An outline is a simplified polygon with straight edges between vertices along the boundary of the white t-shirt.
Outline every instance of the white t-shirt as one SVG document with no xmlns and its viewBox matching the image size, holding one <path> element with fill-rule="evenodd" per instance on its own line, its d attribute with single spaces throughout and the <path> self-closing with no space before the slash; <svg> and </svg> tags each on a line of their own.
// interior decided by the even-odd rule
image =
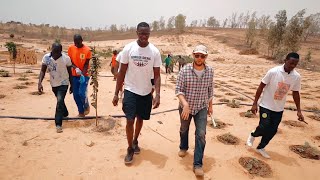
<svg viewBox="0 0 320 180">
<path fill-rule="evenodd" d="M 68 67 L 72 66 L 71 60 L 69 56 L 63 53 L 62 52 L 62 56 L 56 60 L 54 60 L 51 56 L 50 58 L 50 53 L 46 53 L 48 54 L 45 54 L 42 60 L 42 63 L 45 64 L 50 75 L 50 83 L 52 87 L 55 87 L 63 85 L 69 85 L 69 74 L 67 68 Z"/>
<path fill-rule="evenodd" d="M 285 103 L 286 101 L 286 97 L 289 91 L 300 91 L 301 87 L 301 78 L 300 74 L 296 71 L 294 70 L 289 73 L 285 72 L 284 67 L 284 65 L 280 66 L 278 66 L 271 69 L 270 69 L 262 80 L 262 83 L 266 84 L 263 93 L 260 103 L 260 106 L 276 112 L 280 112 L 284 110 Z"/>
<path fill-rule="evenodd" d="M 161 67 L 161 56 L 159 51 L 153 44 L 149 43 L 147 47 L 140 47 L 136 41 L 130 43 L 125 46 L 122 52 L 120 62 L 124 64 L 128 64 L 128 68 L 126 74 L 124 84 L 124 88 L 129 91 L 142 96 L 148 95 L 152 89 L 151 81 L 153 73 L 153 67 Z"/>
</svg>

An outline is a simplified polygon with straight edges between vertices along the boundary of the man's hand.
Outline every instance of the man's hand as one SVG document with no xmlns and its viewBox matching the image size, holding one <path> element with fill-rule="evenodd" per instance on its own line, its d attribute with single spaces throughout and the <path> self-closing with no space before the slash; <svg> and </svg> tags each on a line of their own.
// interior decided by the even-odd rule
<svg viewBox="0 0 320 180">
<path fill-rule="evenodd" d="M 208 114 L 211 118 L 211 116 L 213 112 L 213 110 L 212 106 L 209 106 L 208 109 Z"/>
<path fill-rule="evenodd" d="M 257 113 L 258 107 L 256 103 L 254 103 L 251 108 L 251 112 L 255 115 Z"/>
<path fill-rule="evenodd" d="M 153 97 L 153 109 L 155 109 L 159 107 L 160 103 L 160 95 L 156 95 L 154 99 Z"/>
<path fill-rule="evenodd" d="M 76 73 L 77 75 L 81 75 L 82 73 L 82 72 L 79 68 L 75 68 Z"/>
<path fill-rule="evenodd" d="M 118 95 L 114 95 L 114 97 L 112 101 L 113 105 L 116 106 L 118 105 L 119 98 Z"/>
<path fill-rule="evenodd" d="M 73 86 L 71 85 L 69 89 L 69 93 L 72 94 L 73 92 Z"/>
<path fill-rule="evenodd" d="M 306 122 L 304 121 L 304 117 L 301 112 L 301 111 L 299 111 L 297 112 L 298 120 L 301 121 Z"/>
<path fill-rule="evenodd" d="M 188 104 L 187 104 L 183 106 L 183 109 L 181 114 L 181 118 L 184 120 L 188 120 L 190 113 L 190 109 Z"/>
<path fill-rule="evenodd" d="M 43 92 L 43 88 L 42 83 L 38 83 L 38 91 L 39 93 Z"/>
</svg>

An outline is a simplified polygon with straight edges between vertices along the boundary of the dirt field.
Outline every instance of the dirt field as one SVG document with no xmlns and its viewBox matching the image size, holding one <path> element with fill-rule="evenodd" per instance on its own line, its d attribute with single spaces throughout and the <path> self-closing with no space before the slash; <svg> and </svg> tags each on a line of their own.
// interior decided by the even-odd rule
<svg viewBox="0 0 320 180">
<path fill-rule="evenodd" d="M 139 141 L 141 148 L 141 153 L 134 156 L 133 166 L 125 166 L 123 162 L 126 151 L 125 118 L 119 118 L 100 121 L 100 126 L 110 128 L 95 129 L 94 120 L 83 120 L 63 121 L 64 132 L 60 134 L 55 133 L 54 121 L 38 120 L 25 120 L 1 118 L 0 137 L 0 179 L 174 179 L 197 179 L 192 171 L 194 143 L 194 123 L 191 124 L 190 135 L 190 148 L 186 157 L 182 158 L 178 157 L 179 143 L 179 118 L 177 110 L 151 116 L 151 121 L 145 121 Z M 302 144 L 307 141 L 310 145 L 319 149 L 320 141 L 314 137 L 320 136 L 320 122 L 307 117 L 314 113 L 304 112 L 308 125 L 294 126 L 296 123 L 280 123 L 279 132 L 265 149 L 271 156 L 271 160 L 266 160 L 253 150 L 244 146 L 249 132 L 255 128 L 259 121 L 258 117 L 247 118 L 239 115 L 251 108 L 241 104 L 239 108 L 232 108 L 225 105 L 215 105 L 213 109 L 214 118 L 226 124 L 222 129 L 213 128 L 208 122 L 204 163 L 205 179 L 215 180 L 250 179 L 264 179 L 249 173 L 239 162 L 240 157 L 252 157 L 262 161 L 269 165 L 272 172 L 269 179 L 314 180 L 319 178 L 318 172 L 320 168 L 319 160 L 304 159 L 290 150 L 288 146 Z M 175 55 L 181 54 L 186 55 L 190 54 L 194 46 L 200 43 L 205 44 L 209 49 L 208 64 L 214 67 L 215 73 L 215 96 L 214 103 L 219 103 L 224 99 L 231 100 L 236 97 L 242 104 L 251 104 L 253 96 L 260 81 L 268 69 L 277 65 L 270 61 L 251 55 L 240 55 L 238 50 L 218 40 L 212 36 L 189 34 L 181 35 L 165 35 L 150 38 L 150 42 L 154 43 L 162 52 L 170 52 Z M 0 116 L 22 116 L 53 117 L 55 109 L 55 99 L 48 81 L 48 73 L 43 83 L 45 94 L 39 95 L 32 95 L 37 89 L 37 75 L 39 74 L 40 61 L 35 66 L 17 65 L 17 67 L 26 69 L 17 69 L 17 74 L 10 77 L 0 77 Z M 302 76 L 301 104 L 304 110 L 320 110 L 320 73 L 297 69 Z M 107 119 L 107 115 L 122 115 L 121 104 L 117 107 L 113 107 L 112 100 L 116 82 L 109 77 L 99 77 L 99 114 Z M 178 100 L 174 95 L 174 84 L 162 70 L 161 102 L 160 107 L 152 112 L 160 112 L 177 108 Z M 87 43 L 102 48 L 113 47 L 120 48 L 134 39 L 121 40 L 99 41 Z M 226 145 L 220 142 L 217 137 L 228 132 L 240 139 L 238 145 Z M 65 99 L 71 117 L 75 117 L 78 113 L 72 95 L 68 94 Z M 286 110 L 283 116 L 283 122 L 297 121 L 296 111 Z M 37 47 L 40 58 L 48 46 L 41 44 L 36 40 L 30 41 L 28 45 Z M 111 75 L 109 65 L 110 59 L 103 59 L 104 64 L 100 75 Z M 286 107 L 291 108 L 295 107 L 291 94 L 287 99 Z M 23 82 L 20 78 L 28 68 L 35 68 L 32 73 L 27 73 Z M 1 62 L 0 69 L 12 71 L 5 62 Z M 0 59 L 8 58 L 4 53 L 0 53 Z M 62 42 L 65 48 L 72 42 Z M 93 106 L 89 115 L 94 116 Z M 173 77 L 178 75 L 175 67 Z M 24 89 L 18 89 L 22 85 L 27 87 Z M 90 95 L 93 87 L 89 87 Z M 259 139 L 253 145 L 258 145 Z"/>
</svg>

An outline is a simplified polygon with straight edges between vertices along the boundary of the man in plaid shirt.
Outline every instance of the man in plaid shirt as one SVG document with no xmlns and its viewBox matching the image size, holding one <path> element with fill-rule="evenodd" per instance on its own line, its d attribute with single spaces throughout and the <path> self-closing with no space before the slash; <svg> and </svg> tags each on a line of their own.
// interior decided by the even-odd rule
<svg viewBox="0 0 320 180">
<path fill-rule="evenodd" d="M 188 147 L 188 135 L 191 118 L 193 117 L 195 124 L 196 128 L 195 139 L 195 144 L 193 169 L 196 176 L 203 176 L 204 174 L 202 167 L 203 163 L 202 162 L 204 150 L 206 142 L 205 138 L 207 121 L 207 114 L 211 115 L 213 110 L 212 109 L 213 87 L 213 68 L 205 64 L 205 61 L 208 55 L 208 52 L 206 47 L 202 45 L 197 45 L 193 51 L 193 55 L 194 59 L 193 63 L 185 66 L 183 68 L 179 73 L 177 80 L 176 89 L 176 95 L 179 99 L 179 110 L 181 126 L 180 127 L 180 150 L 178 154 L 180 157 L 184 157 L 187 153 Z"/>
</svg>

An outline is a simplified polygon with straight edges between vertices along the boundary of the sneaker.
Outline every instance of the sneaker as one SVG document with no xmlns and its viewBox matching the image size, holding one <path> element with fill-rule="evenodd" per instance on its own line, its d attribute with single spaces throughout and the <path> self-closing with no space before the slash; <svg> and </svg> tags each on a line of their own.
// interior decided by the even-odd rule
<svg viewBox="0 0 320 180">
<path fill-rule="evenodd" d="M 204 172 L 202 168 L 203 167 L 194 167 L 194 169 L 193 170 L 196 176 L 200 177 L 204 176 Z"/>
<path fill-rule="evenodd" d="M 127 155 L 126 155 L 124 160 L 125 164 L 131 164 L 133 161 L 134 149 L 129 147 L 128 147 L 127 151 Z"/>
<path fill-rule="evenodd" d="M 187 153 L 187 150 L 182 150 L 180 149 L 179 153 L 178 151 L 178 156 L 181 157 L 185 157 Z"/>
<path fill-rule="evenodd" d="M 61 126 L 56 126 L 56 132 L 58 133 L 62 133 L 63 131 Z"/>
<path fill-rule="evenodd" d="M 90 106 L 89 106 L 85 109 L 84 114 L 84 115 L 88 115 L 90 112 Z"/>
<path fill-rule="evenodd" d="M 139 154 L 140 153 L 140 149 L 138 145 L 138 141 L 133 141 L 133 146 L 132 146 L 134 150 L 134 154 Z"/>
<path fill-rule="evenodd" d="M 258 152 L 264 157 L 268 159 L 270 159 L 270 157 L 266 152 L 264 148 L 262 149 L 257 149 L 257 153 Z"/>
<path fill-rule="evenodd" d="M 251 133 L 250 133 L 246 143 L 247 146 L 252 147 L 253 145 L 253 143 L 255 139 L 256 138 L 252 136 Z"/>
</svg>

